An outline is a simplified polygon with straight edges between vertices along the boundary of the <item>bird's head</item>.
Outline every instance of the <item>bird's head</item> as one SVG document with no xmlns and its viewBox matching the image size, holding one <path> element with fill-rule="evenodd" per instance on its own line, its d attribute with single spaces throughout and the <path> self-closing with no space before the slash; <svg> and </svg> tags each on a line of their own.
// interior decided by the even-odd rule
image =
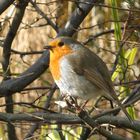
<svg viewBox="0 0 140 140">
<path fill-rule="evenodd" d="M 45 46 L 44 49 L 48 49 L 50 52 L 50 60 L 53 59 L 53 60 L 55 59 L 59 59 L 64 56 L 74 52 L 80 48 L 81 48 L 82 45 L 81 44 L 70 37 L 60 37 L 56 38 L 49 43 L 49 45 Z"/>
</svg>

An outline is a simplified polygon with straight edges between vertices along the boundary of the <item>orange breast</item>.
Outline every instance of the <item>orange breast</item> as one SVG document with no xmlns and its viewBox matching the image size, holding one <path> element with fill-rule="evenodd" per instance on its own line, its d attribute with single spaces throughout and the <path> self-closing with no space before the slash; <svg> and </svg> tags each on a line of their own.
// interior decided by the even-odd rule
<svg viewBox="0 0 140 140">
<path fill-rule="evenodd" d="M 50 61 L 50 70 L 54 79 L 55 80 L 59 80 L 60 78 L 60 73 L 59 60 L 52 60 L 54 61 Z"/>
<path fill-rule="evenodd" d="M 52 52 L 51 50 L 50 53 L 50 70 L 54 79 L 55 80 L 59 80 L 60 78 L 60 63 L 61 59 L 64 59 L 61 57 L 64 57 L 69 54 L 72 53 L 72 49 L 65 45 L 64 47 L 63 45 L 63 48 L 58 47 L 54 47 Z"/>
</svg>

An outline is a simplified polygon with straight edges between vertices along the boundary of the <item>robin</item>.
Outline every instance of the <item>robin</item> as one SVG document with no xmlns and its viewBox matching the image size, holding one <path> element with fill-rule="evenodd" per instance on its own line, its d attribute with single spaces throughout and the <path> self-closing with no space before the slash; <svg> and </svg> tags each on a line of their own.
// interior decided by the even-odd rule
<svg viewBox="0 0 140 140">
<path fill-rule="evenodd" d="M 89 49 L 85 47 L 80 43 L 76 41 L 70 37 L 57 37 L 57 38 L 50 42 L 48 46 L 44 48 L 50 50 L 50 70 L 54 79 L 60 90 L 63 94 L 65 94 L 69 95 L 73 97 L 77 97 L 83 99 L 88 100 L 92 98 L 95 99 L 99 96 L 104 96 L 116 102 L 117 104 L 123 111 L 126 115 L 128 119 L 132 122 L 132 120 L 128 113 L 119 100 L 114 90 L 110 74 L 105 63 L 94 53 Z"/>
</svg>

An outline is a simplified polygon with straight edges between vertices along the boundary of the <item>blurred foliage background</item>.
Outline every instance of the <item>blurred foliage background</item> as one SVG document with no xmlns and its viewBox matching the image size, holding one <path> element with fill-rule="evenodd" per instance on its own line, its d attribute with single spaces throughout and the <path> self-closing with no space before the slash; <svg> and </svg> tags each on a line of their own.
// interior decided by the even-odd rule
<svg viewBox="0 0 140 140">
<path fill-rule="evenodd" d="M 112 74 L 112 79 L 114 83 L 116 92 L 122 100 L 124 98 L 128 95 L 140 84 L 140 0 L 102 0 L 96 4 L 77 30 L 73 37 L 83 44 L 84 44 L 99 55 L 104 60 Z M 36 62 L 43 52 L 43 47 L 48 44 L 48 42 L 55 38 L 57 34 L 53 28 L 48 23 L 44 17 L 40 14 L 39 10 L 41 10 L 51 21 L 57 25 L 58 29 L 63 28 L 74 10 L 78 7 L 79 3 L 78 1 L 70 0 L 36 0 L 34 7 L 30 2 L 26 9 L 24 16 L 12 45 L 10 61 L 11 78 L 17 77 L 34 63 Z M 13 105 L 15 113 L 27 113 L 40 111 L 39 107 L 44 107 L 48 94 L 53 82 L 49 69 L 31 84 L 22 91 L 22 95 L 18 93 L 13 95 Z M 78 140 L 82 131 L 82 125 L 64 125 L 64 126 L 44 124 L 39 127 L 29 139 L 51 140 L 50 139 L 58 140 L 62 138 L 60 132 L 63 132 L 64 139 L 71 140 Z M 17 0 L 0 16 L 0 45 L 2 46 L 10 27 L 16 10 L 16 6 L 19 1 Z M 27 135 L 33 123 L 22 122 L 13 124 L 15 128 L 18 139 L 24 139 Z M 116 128 L 114 128 L 114 132 L 119 134 L 136 140 L 140 139 L 140 135 L 134 132 Z M 60 100 L 59 90 L 57 90 L 51 100 L 49 109 L 55 111 L 59 111 L 60 109 L 54 101 Z M 140 118 L 139 107 L 139 100 L 134 105 L 128 109 L 131 116 L 136 119 Z M 4 140 L 8 139 L 6 123 L 0 121 L 0 138 Z M 4 97 L 0 99 L 0 112 L 5 112 L 5 105 L 6 105 Z M 89 136 L 89 140 L 102 140 L 106 138 L 96 134 Z M 109 106 L 107 102 L 102 101 L 98 107 L 103 109 Z M 2 58 L 3 48 L 0 46 L 0 55 L 1 53 L 0 61 L 3 62 L 3 56 Z M 1 76 L 1 82 L 3 79 L 3 69 L 1 64 L 0 70 Z M 87 107 L 93 106 L 93 102 L 89 102 Z M 66 113 L 70 113 L 66 110 L 62 111 Z M 39 90 L 35 88 L 40 88 Z"/>
</svg>

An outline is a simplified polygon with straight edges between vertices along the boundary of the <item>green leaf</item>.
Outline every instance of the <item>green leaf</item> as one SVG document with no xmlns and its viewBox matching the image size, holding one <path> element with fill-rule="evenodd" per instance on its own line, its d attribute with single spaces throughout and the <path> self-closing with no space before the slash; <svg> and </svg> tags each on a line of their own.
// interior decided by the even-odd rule
<svg viewBox="0 0 140 140">
<path fill-rule="evenodd" d="M 131 49 L 128 49 L 125 53 L 125 54 L 124 58 L 128 59 L 131 53 Z"/>
<path fill-rule="evenodd" d="M 132 65 L 134 62 L 135 57 L 138 50 L 136 47 L 132 49 L 128 60 L 128 65 Z"/>
<path fill-rule="evenodd" d="M 60 140 L 60 137 L 57 131 L 56 130 L 52 130 L 52 133 L 49 133 L 47 138 L 45 139 L 48 140 L 52 139 L 55 140 Z"/>
<path fill-rule="evenodd" d="M 121 71 L 121 66 L 119 65 L 117 65 L 116 69 L 112 75 L 111 79 L 113 80 L 111 81 L 114 81 L 120 73 L 122 70 Z"/>
</svg>

